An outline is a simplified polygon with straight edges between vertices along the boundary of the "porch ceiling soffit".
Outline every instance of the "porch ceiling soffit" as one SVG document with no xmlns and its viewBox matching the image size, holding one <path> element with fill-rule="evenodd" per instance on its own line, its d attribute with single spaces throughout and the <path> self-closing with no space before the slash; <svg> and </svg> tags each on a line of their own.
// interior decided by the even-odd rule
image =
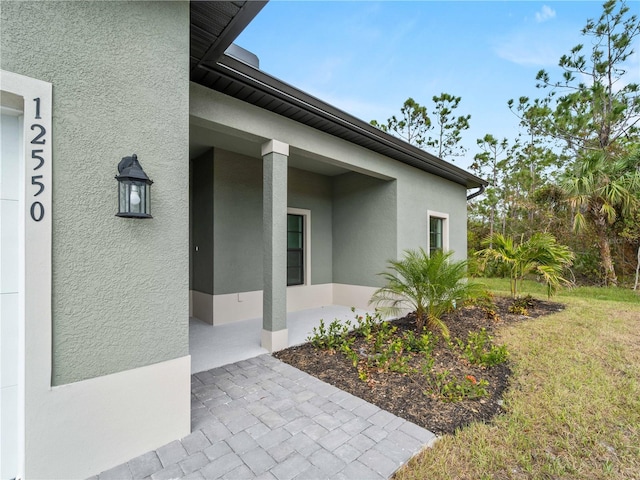
<svg viewBox="0 0 640 480">
<path fill-rule="evenodd" d="M 470 188 L 475 188 L 488 184 L 484 180 L 460 168 L 434 156 L 380 130 L 363 121 L 344 112 L 269 75 L 229 56 L 223 55 L 217 63 L 204 62 L 191 72 L 191 80 L 199 84 L 248 103 L 283 116 L 388 157 Z"/>
<path fill-rule="evenodd" d="M 190 127 L 189 158 L 195 158 L 211 148 L 218 148 L 257 159 L 261 159 L 261 146 L 266 140 L 260 137 L 209 122 L 197 117 L 191 117 Z M 386 180 L 390 179 L 377 173 L 354 168 L 354 167 L 335 160 L 316 155 L 291 146 L 288 162 L 289 166 L 295 168 L 312 172 L 327 176 L 335 176 L 354 171 Z"/>
<path fill-rule="evenodd" d="M 190 159 L 194 154 L 197 156 L 204 150 L 213 147 L 219 148 L 251 157 L 260 158 L 261 146 L 266 140 L 264 138 L 257 136 L 245 131 L 241 131 L 233 128 L 211 122 L 201 118 L 192 116 L 190 119 L 189 140 L 190 150 Z"/>
</svg>

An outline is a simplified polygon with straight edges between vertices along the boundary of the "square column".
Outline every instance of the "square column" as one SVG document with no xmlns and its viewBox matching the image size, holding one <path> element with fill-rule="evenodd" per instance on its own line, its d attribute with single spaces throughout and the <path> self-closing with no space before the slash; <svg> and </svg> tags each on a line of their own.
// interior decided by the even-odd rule
<svg viewBox="0 0 640 480">
<path fill-rule="evenodd" d="M 263 169 L 263 257 L 264 261 L 263 298 L 263 317 L 262 346 L 270 352 L 276 351 L 288 347 L 288 335 L 286 315 L 287 261 L 287 168 L 289 152 L 289 145 L 274 139 L 262 145 Z"/>
</svg>

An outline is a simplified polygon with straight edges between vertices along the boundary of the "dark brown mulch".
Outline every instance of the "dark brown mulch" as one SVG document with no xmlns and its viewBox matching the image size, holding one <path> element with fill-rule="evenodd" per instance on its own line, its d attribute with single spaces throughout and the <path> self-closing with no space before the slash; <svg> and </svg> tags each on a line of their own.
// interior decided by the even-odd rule
<svg viewBox="0 0 640 480">
<path fill-rule="evenodd" d="M 435 360 L 434 371 L 449 370 L 456 379 L 462 379 L 471 374 L 478 380 L 488 380 L 488 396 L 478 400 L 465 400 L 457 402 L 447 402 L 424 393 L 426 388 L 424 378 L 420 373 L 404 374 L 389 372 L 371 372 L 368 382 L 359 379 L 357 369 L 342 353 L 318 349 L 309 343 L 283 350 L 273 355 L 279 359 L 322 380 L 440 435 L 450 433 L 475 421 L 486 422 L 501 411 L 502 395 L 509 385 L 510 371 L 509 362 L 488 368 L 471 365 L 457 353 L 452 351 L 441 338 L 433 353 Z M 478 307 L 464 307 L 445 317 L 454 344 L 457 337 L 466 342 L 469 331 L 478 331 L 484 326 L 490 334 L 496 327 L 510 323 L 523 321 L 562 310 L 564 306 L 560 304 L 534 299 L 532 305 L 528 307 L 528 316 L 507 313 L 512 299 L 495 297 L 498 320 L 490 318 L 484 310 Z M 392 321 L 398 328 L 398 334 L 407 329 L 416 329 L 411 316 Z M 419 372 L 419 363 L 413 363 Z"/>
</svg>

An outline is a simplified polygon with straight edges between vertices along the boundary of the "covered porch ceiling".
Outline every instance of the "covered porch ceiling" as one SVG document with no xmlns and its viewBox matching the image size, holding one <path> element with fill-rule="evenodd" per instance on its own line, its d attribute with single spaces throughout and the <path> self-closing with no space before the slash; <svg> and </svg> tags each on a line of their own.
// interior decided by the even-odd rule
<svg viewBox="0 0 640 480">
<path fill-rule="evenodd" d="M 257 159 L 261 159 L 261 149 L 264 139 L 247 133 L 229 129 L 219 128 L 213 129 L 205 125 L 198 118 L 193 118 L 190 124 L 189 153 L 189 158 L 193 159 L 212 148 L 218 148 Z M 351 166 L 342 166 L 339 161 L 318 156 L 292 146 L 288 160 L 288 166 L 330 177 L 339 175 L 356 170 Z M 380 175 L 369 172 L 360 172 L 373 176 L 380 177 Z"/>
</svg>

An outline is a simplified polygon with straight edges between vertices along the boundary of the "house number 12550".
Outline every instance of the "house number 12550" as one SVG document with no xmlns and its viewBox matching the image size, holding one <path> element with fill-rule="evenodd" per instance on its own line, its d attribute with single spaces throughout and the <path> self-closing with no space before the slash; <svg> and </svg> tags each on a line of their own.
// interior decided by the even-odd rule
<svg viewBox="0 0 640 480">
<path fill-rule="evenodd" d="M 44 149 L 37 148 L 38 145 L 45 145 L 46 141 L 46 130 L 44 126 L 39 123 L 35 122 L 30 127 L 34 135 L 30 142 L 32 146 L 31 151 L 31 158 L 36 161 L 32 170 L 31 183 L 36 189 L 32 196 L 33 200 L 30 209 L 30 214 L 32 219 L 37 222 L 41 221 L 45 215 L 45 210 L 43 204 L 35 198 L 44 193 L 45 185 L 42 181 L 43 175 L 35 174 L 45 163 L 45 159 L 42 155 L 44 154 Z M 40 109 L 40 97 L 32 99 L 35 103 L 35 115 L 34 120 L 41 120 Z"/>
</svg>

